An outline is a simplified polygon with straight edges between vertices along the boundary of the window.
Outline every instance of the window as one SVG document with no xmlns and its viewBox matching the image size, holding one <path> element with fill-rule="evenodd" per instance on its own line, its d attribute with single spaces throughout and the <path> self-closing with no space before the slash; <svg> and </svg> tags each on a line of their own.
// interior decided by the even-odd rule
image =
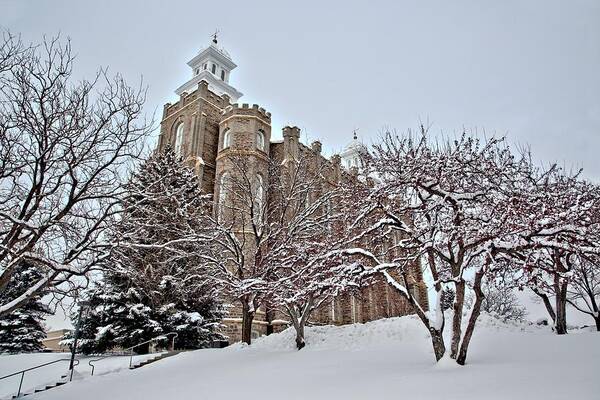
<svg viewBox="0 0 600 400">
<path fill-rule="evenodd" d="M 326 227 L 328 232 L 332 232 L 332 223 L 331 219 L 333 215 L 332 204 L 331 198 L 328 198 L 325 204 L 325 210 L 327 221 L 327 225 Z"/>
<path fill-rule="evenodd" d="M 174 148 L 175 152 L 179 157 L 183 156 L 183 143 L 184 137 L 183 133 L 184 129 L 183 130 L 184 126 L 183 122 L 180 122 L 177 126 L 176 130 Z"/>
<path fill-rule="evenodd" d="M 228 128 L 224 131 L 223 138 L 223 144 L 222 149 L 225 149 L 231 146 L 231 142 L 232 138 L 231 132 Z"/>
<path fill-rule="evenodd" d="M 221 78 L 224 82 L 225 78 L 225 71 L 223 70 L 221 70 Z"/>
<path fill-rule="evenodd" d="M 331 308 L 330 313 L 331 321 L 335 323 L 336 319 L 336 308 L 335 299 L 332 299 L 331 302 Z"/>
<path fill-rule="evenodd" d="M 219 221 L 222 221 L 225 215 L 226 203 L 228 199 L 228 194 L 229 174 L 225 172 L 221 177 L 219 185 L 219 196 L 218 209 L 218 213 L 217 217 Z"/>
<path fill-rule="evenodd" d="M 207 68 L 207 63 L 204 63 L 203 68 L 205 71 Z"/>
<path fill-rule="evenodd" d="M 256 176 L 255 183 L 256 189 L 255 187 L 254 210 L 254 221 L 257 225 L 261 221 L 262 217 L 263 205 L 264 189 L 263 184 L 263 180 L 261 175 L 257 174 Z"/>
<path fill-rule="evenodd" d="M 264 152 L 265 148 L 265 138 L 264 131 L 261 129 L 260 131 L 259 129 L 256 135 L 256 145 L 257 149 L 263 150 Z"/>
<path fill-rule="evenodd" d="M 216 65 L 214 64 L 212 64 L 211 71 L 214 75 L 216 72 Z"/>
<path fill-rule="evenodd" d="M 198 69 L 200 68 L 196 68 L 195 73 L 197 75 L 198 75 L 200 70 Z"/>
</svg>

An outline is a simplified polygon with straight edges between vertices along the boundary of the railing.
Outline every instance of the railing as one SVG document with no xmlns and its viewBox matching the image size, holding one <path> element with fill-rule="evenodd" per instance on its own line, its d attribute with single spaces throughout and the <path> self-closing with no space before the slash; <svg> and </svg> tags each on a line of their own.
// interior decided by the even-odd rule
<svg viewBox="0 0 600 400">
<path fill-rule="evenodd" d="M 16 397 L 20 396 L 25 373 L 32 370 L 56 363 L 64 361 L 72 361 L 69 359 L 59 359 L 54 361 L 53 361 L 42 364 L 29 368 L 19 371 L 13 373 L 2 377 L 0 377 L 0 381 L 1 380 L 20 374 L 21 374 L 18 391 Z M 75 360 L 73 367 L 79 364 L 79 360 Z"/>
<path fill-rule="evenodd" d="M 171 350 L 174 350 L 174 345 L 175 339 L 179 334 L 172 332 L 165 335 L 161 335 L 152 339 L 142 342 L 130 347 L 123 350 L 124 355 L 129 355 L 130 358 L 129 363 L 129 368 L 132 368 L 133 350 L 136 348 L 154 341 L 162 340 L 169 337 L 169 336 L 173 336 L 171 340 Z M 116 357 L 120 355 L 111 355 L 113 354 L 105 356 L 90 360 L 88 364 L 91 368 L 91 375 L 95 374 L 94 373 L 95 365 L 96 362 L 103 360 L 107 358 Z"/>
</svg>

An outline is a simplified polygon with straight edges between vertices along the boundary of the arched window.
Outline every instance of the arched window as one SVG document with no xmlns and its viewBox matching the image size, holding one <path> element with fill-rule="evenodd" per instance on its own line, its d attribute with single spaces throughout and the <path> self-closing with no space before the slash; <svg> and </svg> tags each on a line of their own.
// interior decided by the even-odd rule
<svg viewBox="0 0 600 400">
<path fill-rule="evenodd" d="M 265 148 L 265 135 L 263 130 L 261 129 L 262 130 L 258 130 L 256 134 L 256 145 L 257 149 L 263 150 L 264 152 Z"/>
<path fill-rule="evenodd" d="M 212 64 L 211 72 L 214 74 L 216 74 L 216 65 L 214 64 Z"/>
<path fill-rule="evenodd" d="M 257 174 L 256 176 L 255 183 L 254 210 L 254 217 L 257 224 L 261 221 L 262 217 L 264 197 L 264 191 L 263 180 L 261 175 Z"/>
<path fill-rule="evenodd" d="M 184 126 L 183 122 L 180 122 L 177 127 L 176 129 L 174 147 L 175 153 L 179 156 L 183 156 L 183 148 L 184 134 L 183 136 L 184 130 Z"/>
<path fill-rule="evenodd" d="M 226 204 L 228 197 L 229 174 L 226 171 L 221 177 L 219 184 L 219 194 L 218 209 L 218 213 L 217 217 L 219 221 L 222 221 L 224 217 L 226 208 Z"/>
<path fill-rule="evenodd" d="M 227 148 L 231 146 L 231 143 L 232 137 L 230 129 L 227 128 L 224 132 L 223 137 L 223 149 Z"/>
</svg>

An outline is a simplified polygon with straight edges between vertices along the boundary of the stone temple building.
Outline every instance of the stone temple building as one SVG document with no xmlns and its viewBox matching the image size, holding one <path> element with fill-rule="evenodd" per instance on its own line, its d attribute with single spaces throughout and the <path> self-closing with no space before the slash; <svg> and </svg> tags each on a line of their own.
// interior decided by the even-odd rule
<svg viewBox="0 0 600 400">
<path fill-rule="evenodd" d="M 281 163 L 288 157 L 305 160 L 304 163 L 325 163 L 333 181 L 352 176 L 351 169 L 359 167 L 361 146 L 355 134 L 353 141 L 346 146 L 343 152 L 328 159 L 321 154 L 322 146 L 317 140 L 308 146 L 300 142 L 300 129 L 294 126 L 283 127 L 283 140 L 271 140 L 271 114 L 260 106 L 236 103 L 243 94 L 229 84 L 230 75 L 236 66 L 228 52 L 219 46 L 215 37 L 209 46 L 203 49 L 187 63 L 191 70 L 191 78 L 174 91 L 179 97 L 178 102 L 165 104 L 162 117 L 158 149 L 162 151 L 168 144 L 192 166 L 199 177 L 204 192 L 213 194 L 217 208 L 222 196 L 220 184 L 231 171 L 227 161 L 228 154 L 235 152 L 251 160 L 262 180 L 269 180 L 267 164 L 271 158 Z M 409 304 L 383 282 L 378 282 L 362 290 L 361 295 L 342 295 L 316 312 L 310 322 L 314 324 L 347 324 L 412 313 Z M 287 326 L 284 316 L 259 310 L 254 318 L 252 335 L 256 336 L 279 331 Z M 232 342 L 239 341 L 241 336 L 241 320 L 239 311 L 233 306 L 225 320 L 226 332 Z M 413 274 L 415 281 L 414 292 L 422 304 L 426 304 L 427 295 L 419 266 L 415 266 Z M 267 203 L 271 194 L 265 193 Z"/>
</svg>

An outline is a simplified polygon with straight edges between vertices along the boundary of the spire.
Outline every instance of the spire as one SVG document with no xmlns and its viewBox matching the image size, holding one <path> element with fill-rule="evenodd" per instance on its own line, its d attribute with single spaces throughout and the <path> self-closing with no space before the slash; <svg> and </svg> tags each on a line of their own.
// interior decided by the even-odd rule
<svg viewBox="0 0 600 400">
<path fill-rule="evenodd" d="M 344 149 L 340 154 L 341 159 L 344 165 L 348 168 L 361 166 L 361 154 L 364 150 L 364 146 L 358 139 L 358 133 L 359 128 L 355 128 L 353 131 L 353 139 Z"/>
<path fill-rule="evenodd" d="M 208 46 L 203 48 L 195 57 L 188 61 L 187 65 L 191 68 L 192 76 L 188 81 L 175 90 L 176 94 L 180 96 L 184 93 L 191 93 L 198 88 L 198 84 L 202 81 L 206 81 L 209 86 L 209 90 L 219 96 L 226 94 L 229 98 L 231 103 L 235 103 L 243 95 L 229 84 L 230 74 L 237 66 L 233 61 L 228 52 L 218 44 L 220 30 L 216 29 L 210 36 L 211 40 Z"/>
</svg>

